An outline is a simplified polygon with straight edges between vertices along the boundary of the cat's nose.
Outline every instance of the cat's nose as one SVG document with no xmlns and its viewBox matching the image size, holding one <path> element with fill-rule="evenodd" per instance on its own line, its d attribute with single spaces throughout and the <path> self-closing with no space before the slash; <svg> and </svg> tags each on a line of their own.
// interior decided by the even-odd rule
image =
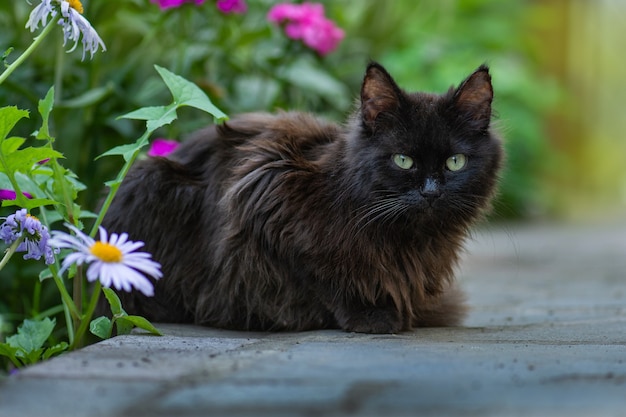
<svg viewBox="0 0 626 417">
<path fill-rule="evenodd" d="M 441 196 L 440 186 L 437 180 L 431 178 L 427 178 L 423 186 L 420 190 L 421 195 L 430 205 Z"/>
</svg>

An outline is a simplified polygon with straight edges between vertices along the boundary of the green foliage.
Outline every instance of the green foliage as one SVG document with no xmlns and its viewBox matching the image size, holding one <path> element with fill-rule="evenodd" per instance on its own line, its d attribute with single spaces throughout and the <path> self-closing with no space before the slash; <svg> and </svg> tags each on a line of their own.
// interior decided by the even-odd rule
<svg viewBox="0 0 626 417">
<path fill-rule="evenodd" d="M 116 332 L 118 335 L 129 334 L 134 327 L 145 330 L 154 335 L 162 335 L 160 331 L 147 320 L 143 317 L 127 314 L 122 307 L 120 299 L 113 290 L 104 287 L 103 291 L 111 309 L 112 315 L 112 319 L 102 316 L 95 319 L 90 323 L 90 332 L 102 339 L 106 339 L 111 337 L 113 331 L 113 327 L 116 326 Z"/>
<path fill-rule="evenodd" d="M 8 357 L 14 366 L 20 367 L 36 363 L 43 359 L 47 359 L 68 349 L 68 344 L 64 342 L 59 343 L 49 347 L 43 346 L 50 337 L 55 326 L 55 320 L 46 318 L 42 320 L 25 320 L 18 330 L 16 334 L 7 338 L 5 343 L 0 343 L 0 356 Z"/>
<path fill-rule="evenodd" d="M 85 188 L 76 179 L 72 172 L 64 168 L 58 161 L 64 155 L 53 149 L 55 139 L 50 132 L 50 118 L 54 105 L 54 88 L 50 88 L 38 105 L 42 120 L 40 129 L 33 134 L 35 139 L 45 141 L 45 145 L 37 147 L 25 146 L 26 139 L 21 137 L 7 137 L 20 120 L 28 116 L 28 112 L 13 106 L 0 108 L 0 173 L 4 176 L 9 188 L 16 191 L 16 198 L 7 202 L 29 209 L 39 208 L 48 225 L 57 220 L 64 220 L 68 223 L 77 225 L 81 216 L 80 206 L 75 202 L 78 192 Z M 113 319 L 102 317 L 91 320 L 101 288 L 97 283 L 84 314 L 80 313 L 84 300 L 82 296 L 82 284 L 76 287 L 76 282 L 83 279 L 82 275 L 74 276 L 74 300 L 70 296 L 56 266 L 52 266 L 38 273 L 40 281 L 52 278 L 59 292 L 65 314 L 70 343 L 62 342 L 45 349 L 42 345 L 49 339 L 55 327 L 56 320 L 47 318 L 37 321 L 25 319 L 15 335 L 7 338 L 5 343 L 0 345 L 0 356 L 4 356 L 16 367 L 31 364 L 68 349 L 80 346 L 87 325 L 96 336 L 110 337 L 115 325 L 118 334 L 128 334 L 134 327 L 138 327 L 156 335 L 162 334 L 148 321 L 142 317 L 127 314 L 123 309 L 119 299 L 113 291 L 105 288 L 104 293 L 111 306 Z M 166 106 L 142 108 L 121 117 L 128 119 L 145 120 L 147 130 L 133 143 L 116 147 L 101 156 L 120 155 L 124 157 L 125 162 L 116 179 L 107 183 L 110 189 L 92 230 L 94 234 L 124 177 L 139 154 L 148 143 L 153 132 L 177 119 L 179 108 L 192 107 L 208 113 L 217 121 L 224 121 L 228 116 L 213 104 L 206 94 L 193 83 L 161 67 L 155 67 L 170 92 L 174 101 Z M 26 181 L 32 190 L 45 194 L 48 198 L 27 197 L 21 190 L 18 180 Z M 4 268 L 20 241 L 16 240 L 0 261 L 0 271 Z M 56 210 L 49 210 L 43 206 L 53 206 Z"/>
<path fill-rule="evenodd" d="M 140 120 L 146 120 L 146 133 L 139 138 L 134 144 L 118 146 L 105 152 L 101 156 L 122 155 L 126 161 L 129 161 L 132 155 L 136 153 L 148 144 L 148 138 L 154 131 L 163 126 L 168 125 L 178 118 L 177 109 L 188 106 L 201 110 L 213 116 L 216 122 L 222 122 L 228 119 L 226 114 L 216 107 L 202 90 L 194 84 L 187 80 L 159 66 L 155 67 L 170 91 L 173 97 L 173 102 L 166 106 L 153 106 L 141 108 L 121 116 L 120 118 Z"/>
</svg>

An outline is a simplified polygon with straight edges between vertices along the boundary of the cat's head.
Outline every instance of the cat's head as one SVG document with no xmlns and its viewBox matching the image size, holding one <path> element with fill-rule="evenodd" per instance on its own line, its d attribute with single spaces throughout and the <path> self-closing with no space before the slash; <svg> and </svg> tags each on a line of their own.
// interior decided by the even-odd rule
<svg viewBox="0 0 626 417">
<path fill-rule="evenodd" d="M 477 217 L 487 208 L 495 190 L 502 158 L 502 147 L 500 141 L 491 131 L 491 124 L 493 92 L 489 69 L 482 65 L 458 86 L 441 95 L 425 93 L 408 93 L 403 91 L 381 65 L 373 63 L 368 66 L 361 89 L 360 106 L 353 121 L 356 125 L 349 143 L 347 155 L 353 170 L 354 190 L 363 204 L 359 210 L 361 221 L 387 223 L 412 220 L 434 224 L 455 222 L 465 226 Z"/>
</svg>

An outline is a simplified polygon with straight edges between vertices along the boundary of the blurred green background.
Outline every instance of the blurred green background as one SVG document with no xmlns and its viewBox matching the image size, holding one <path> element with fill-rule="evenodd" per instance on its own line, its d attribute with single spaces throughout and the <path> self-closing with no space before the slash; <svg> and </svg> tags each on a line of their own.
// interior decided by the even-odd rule
<svg viewBox="0 0 626 417">
<path fill-rule="evenodd" d="M 326 14 L 347 32 L 338 50 L 321 58 L 268 23 L 265 14 L 275 2 L 264 0 L 248 1 L 248 12 L 239 16 L 219 13 L 213 1 L 162 11 L 148 0 L 84 1 L 85 14 L 106 43 L 108 50 L 82 62 L 80 51 L 67 54 L 61 45 L 59 31 L 23 66 L 0 88 L 0 105 L 16 104 L 31 111 L 53 82 L 57 90 L 56 110 L 53 114 L 58 147 L 67 156 L 67 164 L 89 188 L 80 197 L 83 206 L 93 209 L 103 182 L 114 175 L 120 161 L 93 159 L 112 146 L 132 141 L 141 133 L 141 124 L 115 118 L 140 106 L 164 104 L 169 99 L 152 65 L 159 64 L 197 83 L 229 114 L 259 109 L 294 108 L 317 112 L 341 121 L 352 108 L 366 63 L 371 59 L 382 62 L 405 89 L 441 92 L 460 81 L 484 61 L 492 67 L 496 98 L 497 125 L 505 139 L 509 159 L 495 218 L 567 217 L 620 211 L 626 197 L 626 176 L 622 167 L 624 119 L 620 107 L 625 69 L 619 51 L 625 28 L 620 23 L 626 12 L 626 1 L 593 2 L 557 0 L 531 1 L 462 0 L 325 1 Z M 23 28 L 32 7 L 25 1 L 0 3 L 0 48 L 15 47 L 9 61 L 25 48 L 34 36 Z M 182 115 L 182 120 L 159 135 L 178 138 L 211 120 L 191 111 Z M 29 122 L 21 122 L 19 128 L 28 135 L 40 123 L 34 113 Z"/>
<path fill-rule="evenodd" d="M 496 125 L 503 136 L 508 154 L 507 166 L 493 219 L 563 219 L 620 216 L 626 203 L 626 171 L 624 167 L 626 119 L 622 113 L 626 74 L 622 50 L 625 34 L 626 1 L 526 0 L 463 0 L 323 1 L 327 16 L 345 30 L 345 39 L 336 51 L 324 57 L 287 38 L 280 29 L 267 22 L 266 13 L 276 1 L 248 0 L 248 12 L 237 16 L 219 13 L 214 1 L 163 11 L 147 0 L 84 0 L 85 14 L 106 44 L 107 51 L 81 61 L 81 52 L 65 53 L 60 29 L 0 88 L 0 105 L 14 105 L 31 111 L 31 118 L 20 122 L 14 133 L 27 136 L 40 126 L 36 103 L 54 83 L 57 97 L 52 122 L 57 148 L 66 155 L 66 163 L 88 187 L 78 197 L 83 208 L 94 210 L 105 182 L 114 177 L 122 162 L 112 157 L 94 161 L 95 157 L 113 146 L 134 141 L 144 131 L 141 123 L 116 118 L 141 106 L 164 105 L 171 100 L 153 66 L 160 65 L 198 84 L 228 115 L 253 110 L 298 109 L 319 113 L 341 122 L 352 109 L 367 62 L 374 59 L 386 66 L 401 86 L 409 90 L 444 91 L 457 84 L 483 62 L 491 66 L 495 93 Z M 23 28 L 33 7 L 26 0 L 0 1 L 0 50 L 14 49 L 7 59 L 11 61 L 29 45 L 34 35 Z M 0 312 L 26 316 L 47 306 L 45 291 L 33 287 L 32 280 L 0 280 Z M 177 123 L 159 132 L 160 137 L 179 138 L 213 120 L 195 110 L 183 110 Z M 19 263 L 11 272 L 15 278 L 37 275 L 40 265 Z"/>
</svg>

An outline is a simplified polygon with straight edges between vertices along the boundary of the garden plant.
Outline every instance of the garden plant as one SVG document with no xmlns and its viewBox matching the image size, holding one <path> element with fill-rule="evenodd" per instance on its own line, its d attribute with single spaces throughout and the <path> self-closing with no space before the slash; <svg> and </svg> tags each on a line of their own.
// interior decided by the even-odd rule
<svg viewBox="0 0 626 417">
<path fill-rule="evenodd" d="M 135 326 L 158 335 L 159 329 L 141 317 L 127 315 L 113 290 L 152 293 L 154 280 L 161 279 L 160 265 L 125 233 L 109 233 L 99 225 L 127 172 L 137 159 L 168 155 L 186 134 L 207 124 L 227 121 L 226 113 L 297 108 L 340 120 L 353 104 L 368 59 L 386 61 L 392 72 L 400 74 L 400 82 L 414 89 L 446 90 L 448 82 L 488 59 L 495 70 L 496 91 L 502 92 L 496 99 L 506 118 L 523 118 L 524 128 L 507 136 L 507 149 L 514 150 L 500 202 L 511 212 L 522 213 L 529 200 L 526 190 L 533 185 L 535 165 L 547 152 L 540 139 L 542 125 L 532 117 L 549 106 L 551 93 L 538 100 L 530 93 L 552 91 L 549 83 L 534 77 L 533 66 L 516 53 L 505 52 L 504 39 L 522 47 L 514 24 L 495 28 L 502 36 L 492 36 L 478 30 L 469 32 L 457 11 L 473 20 L 477 28 L 495 29 L 479 21 L 519 13 L 515 6 L 501 7 L 496 0 L 443 2 L 454 7 L 433 6 L 428 2 L 401 1 L 381 6 L 378 2 L 322 2 L 283 3 L 269 0 L 111 0 L 107 2 L 71 0 L 19 0 L 0 3 L 0 50 L 2 65 L 0 76 L 0 243 L 0 371 L 11 371 L 103 338 L 130 332 Z M 93 316 L 100 297 L 105 297 L 111 309 L 110 317 Z M 460 31 L 473 34 L 465 45 L 450 46 Z M 498 64 L 505 65 L 510 77 L 498 87 Z M 442 27 L 445 16 L 458 24 Z M 420 22 L 402 23 L 406 14 Z M 527 95 L 515 94 L 522 85 Z"/>
</svg>

